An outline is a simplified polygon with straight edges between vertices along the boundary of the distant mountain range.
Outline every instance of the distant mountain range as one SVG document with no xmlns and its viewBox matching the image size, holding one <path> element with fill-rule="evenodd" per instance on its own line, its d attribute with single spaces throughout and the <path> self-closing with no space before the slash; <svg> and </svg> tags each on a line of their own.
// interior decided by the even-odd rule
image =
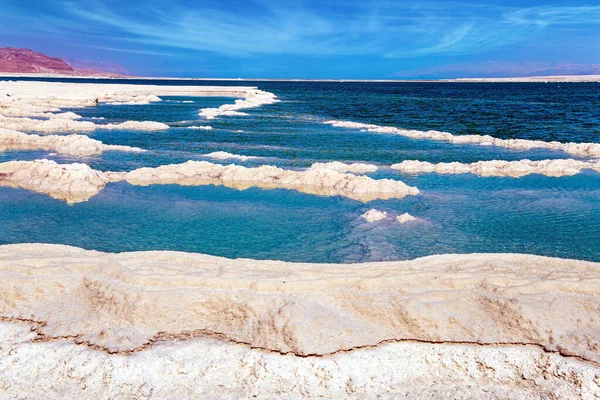
<svg viewBox="0 0 600 400">
<path fill-rule="evenodd" d="M 128 71 L 119 65 L 107 63 L 96 63 L 88 61 L 65 60 L 55 57 L 50 57 L 44 54 L 25 48 L 18 48 L 4 47 L 0 49 L 0 73 L 22 74 L 54 74 L 78 76 L 99 76 L 116 77 L 129 75 Z"/>
</svg>

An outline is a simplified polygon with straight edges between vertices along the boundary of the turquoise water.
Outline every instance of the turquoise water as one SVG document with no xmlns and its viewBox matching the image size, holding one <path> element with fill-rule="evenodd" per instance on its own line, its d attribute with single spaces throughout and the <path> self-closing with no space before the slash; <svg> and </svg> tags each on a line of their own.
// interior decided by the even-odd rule
<svg viewBox="0 0 600 400">
<path fill-rule="evenodd" d="M 516 252 L 600 261 L 600 173 L 588 171 L 572 177 L 554 178 L 532 175 L 521 178 L 483 178 L 472 175 L 402 174 L 384 167 L 370 177 L 399 179 L 422 190 L 420 195 L 397 200 L 375 201 L 365 204 L 341 197 L 322 197 L 285 190 L 250 189 L 242 191 L 220 187 L 188 187 L 173 185 L 139 187 L 121 183 L 110 184 L 88 202 L 72 205 L 21 189 L 0 188 L 0 243 L 42 242 L 67 244 L 104 251 L 179 250 L 233 257 L 318 262 L 351 262 L 408 259 L 431 254 L 481 252 Z M 99 170 L 123 170 L 203 159 L 202 154 L 220 150 L 238 154 L 268 157 L 239 165 L 269 164 L 289 168 L 306 168 L 316 161 L 370 162 L 384 166 L 410 159 L 434 162 L 566 158 L 574 156 L 543 150 L 521 151 L 472 145 L 458 145 L 334 127 L 322 123 L 333 118 L 426 131 L 432 129 L 459 134 L 488 134 L 496 137 L 585 142 L 600 142 L 600 84 L 352 83 L 300 82 L 242 82 L 276 94 L 282 102 L 244 111 L 250 116 L 228 117 L 207 121 L 198 116 L 198 109 L 233 102 L 232 98 L 198 98 L 164 97 L 162 102 L 148 105 L 109 105 L 73 110 L 87 118 L 104 116 L 106 123 L 130 120 L 152 120 L 168 123 L 172 128 L 160 132 L 96 131 L 89 135 L 106 143 L 141 147 L 151 151 L 144 153 L 105 152 L 102 156 L 86 158 L 51 156 L 46 152 L 14 151 L 0 153 L 0 161 L 47 158 L 62 162 L 84 162 Z M 422 222 L 402 225 L 389 222 L 370 224 L 358 217 L 370 208 L 396 213 L 409 212 Z M 168 82 L 164 84 L 240 85 L 240 82 Z M 199 125 L 212 125 L 212 131 L 187 129 Z"/>
</svg>

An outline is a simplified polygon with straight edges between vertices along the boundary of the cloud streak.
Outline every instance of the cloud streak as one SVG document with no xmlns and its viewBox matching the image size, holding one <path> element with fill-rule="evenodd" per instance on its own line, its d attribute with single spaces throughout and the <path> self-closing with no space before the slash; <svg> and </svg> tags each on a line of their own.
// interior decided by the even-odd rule
<svg viewBox="0 0 600 400">
<path fill-rule="evenodd" d="M 424 56 L 434 54 L 462 54 L 475 51 L 485 51 L 525 40 L 530 40 L 546 30 L 597 24 L 600 20 L 600 6 L 509 7 L 489 6 L 482 7 L 467 3 L 446 4 L 375 1 L 336 3 L 254 1 L 235 3 L 228 2 L 229 6 L 175 0 L 167 3 L 150 0 L 141 5 L 133 2 L 122 5 L 108 0 L 57 1 L 54 15 L 43 9 L 43 21 L 36 29 L 54 33 L 80 31 L 97 40 L 97 34 L 110 33 L 102 47 L 118 50 L 122 47 L 131 48 L 132 44 L 156 47 L 210 52 L 233 56 L 246 56 L 259 54 L 336 54 L 347 55 L 366 54 L 397 58 Z M 15 2 L 2 13 L 7 19 L 23 17 L 28 14 Z M 95 33 L 90 35 L 90 26 Z"/>
<path fill-rule="evenodd" d="M 317 77 L 330 77 L 333 73 L 346 77 L 389 76 L 392 71 L 429 67 L 460 56 L 476 60 L 504 58 L 507 62 L 535 53 L 537 60 L 558 62 L 557 54 L 570 63 L 598 63 L 600 59 L 593 57 L 599 40 L 600 8 L 598 4 L 539 6 L 535 0 L 505 3 L 469 0 L 442 2 L 438 0 L 286 0 L 231 0 L 219 2 L 204 0 L 84 0 L 28 1 L 4 0 L 0 13 L 0 35 L 6 38 L 19 38 L 21 43 L 33 43 L 32 47 L 77 59 L 81 57 L 107 59 L 127 64 L 133 72 L 138 64 L 144 70 L 165 73 L 172 71 L 209 73 L 215 71 L 238 76 L 280 76 L 288 74 L 294 77 L 308 76 L 297 71 L 330 71 Z M 370 71 L 368 75 L 359 71 Z"/>
</svg>

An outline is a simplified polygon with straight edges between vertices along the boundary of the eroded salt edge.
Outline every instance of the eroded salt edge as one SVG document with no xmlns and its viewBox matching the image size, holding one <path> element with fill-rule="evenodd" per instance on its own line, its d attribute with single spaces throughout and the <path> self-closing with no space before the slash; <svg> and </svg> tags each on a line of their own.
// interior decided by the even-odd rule
<svg viewBox="0 0 600 400">
<path fill-rule="evenodd" d="M 251 187 L 291 189 L 306 193 L 327 196 L 339 195 L 363 202 L 379 199 L 399 198 L 420 193 L 417 188 L 408 186 L 401 181 L 386 179 L 377 180 L 364 176 L 360 176 L 324 169 L 310 169 L 303 171 L 287 170 L 267 165 L 250 168 L 231 164 L 226 166 L 202 161 L 189 161 L 182 164 L 166 165 L 154 168 L 141 168 L 128 172 L 103 172 L 94 170 L 84 164 L 61 164 L 47 160 L 13 161 L 0 163 L 0 185 L 18 187 L 46 194 L 52 197 L 72 203 L 86 201 L 102 190 L 108 182 L 125 181 L 133 185 L 172 184 L 200 186 L 205 185 L 222 185 L 240 190 Z"/>
<path fill-rule="evenodd" d="M 600 144 L 594 143 L 563 143 L 554 141 L 548 142 L 537 140 L 515 139 L 501 139 L 486 135 L 454 135 L 450 133 L 431 130 L 430 131 L 407 130 L 389 126 L 382 126 L 349 121 L 331 120 L 323 123 L 337 127 L 355 129 L 376 133 L 396 134 L 415 139 L 423 139 L 445 141 L 455 144 L 472 144 L 488 145 L 521 150 L 529 150 L 535 148 L 554 150 L 559 150 L 573 155 L 589 157 L 600 157 Z"/>
<path fill-rule="evenodd" d="M 225 258 L 178 252 L 105 253 L 58 245 L 24 244 L 0 246 L 0 319 L 0 365 L 5 367 L 3 391 L 23 390 L 20 394 L 45 389 L 51 394 L 86 384 L 86 393 L 108 396 L 143 387 L 149 397 L 171 397 L 176 393 L 249 393 L 267 397 L 280 390 L 305 396 L 310 392 L 326 396 L 391 394 L 406 389 L 409 396 L 416 393 L 494 393 L 515 398 L 553 392 L 569 396 L 598 394 L 600 351 L 589 338 L 598 337 L 600 263 L 514 254 L 482 254 L 430 256 L 409 261 L 355 264 L 312 264 Z"/>
</svg>

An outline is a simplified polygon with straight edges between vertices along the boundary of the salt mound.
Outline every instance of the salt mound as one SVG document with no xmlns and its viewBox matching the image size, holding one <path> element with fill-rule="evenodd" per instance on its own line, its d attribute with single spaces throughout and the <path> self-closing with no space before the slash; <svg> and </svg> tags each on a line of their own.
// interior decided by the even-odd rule
<svg viewBox="0 0 600 400">
<path fill-rule="evenodd" d="M 375 209 L 371 209 L 361 215 L 361 219 L 362 218 L 371 223 L 379 221 L 387 218 L 387 212 L 382 212 Z"/>
<path fill-rule="evenodd" d="M 203 130 L 213 130 L 213 127 L 211 126 L 189 126 L 188 129 Z"/>
<path fill-rule="evenodd" d="M 88 165 L 78 163 L 68 164 L 61 164 L 48 160 L 37 160 L 33 161 L 13 161 L 0 163 L 0 186 L 18 187 L 46 194 L 56 199 L 64 200 L 68 203 L 75 203 L 85 201 L 97 194 L 112 179 L 107 174 L 91 169 Z"/>
<path fill-rule="evenodd" d="M 365 173 L 374 172 L 378 170 L 377 166 L 371 164 L 359 163 L 346 164 L 338 161 L 333 161 L 335 162 L 321 163 L 318 162 L 313 164 L 310 168 L 313 169 L 327 169 L 334 170 L 340 172 Z"/>
<path fill-rule="evenodd" d="M 404 213 L 396 217 L 397 222 L 401 223 L 399 224 L 404 224 L 408 222 L 415 221 L 418 219 L 408 213 Z"/>
</svg>

